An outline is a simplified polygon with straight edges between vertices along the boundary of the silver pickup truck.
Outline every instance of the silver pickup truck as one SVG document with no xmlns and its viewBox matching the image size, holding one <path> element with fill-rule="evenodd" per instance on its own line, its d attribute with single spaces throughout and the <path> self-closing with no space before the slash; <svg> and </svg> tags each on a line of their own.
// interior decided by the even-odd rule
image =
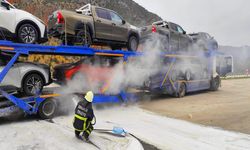
<svg viewBox="0 0 250 150">
<path fill-rule="evenodd" d="M 126 22 L 119 14 L 112 10 L 88 4 L 74 11 L 62 10 L 55 11 L 49 18 L 48 25 L 49 31 L 49 35 L 62 39 L 66 43 L 70 45 L 80 44 L 80 45 L 105 44 L 111 46 L 112 49 L 120 49 L 123 47 L 127 47 L 127 49 L 133 51 L 137 50 L 139 39 L 139 33 L 136 27 L 133 26 Z"/>
</svg>

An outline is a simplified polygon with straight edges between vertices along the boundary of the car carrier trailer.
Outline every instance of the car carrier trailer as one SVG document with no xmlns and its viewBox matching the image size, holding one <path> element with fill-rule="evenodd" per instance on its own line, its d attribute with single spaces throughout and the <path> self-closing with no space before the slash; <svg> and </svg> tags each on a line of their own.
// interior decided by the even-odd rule
<svg viewBox="0 0 250 150">
<path fill-rule="evenodd" d="M 185 52 L 173 54 L 163 54 L 160 59 L 164 59 L 164 64 L 161 65 L 161 70 L 157 73 L 151 76 L 149 80 L 145 84 L 144 90 L 148 91 L 152 94 L 166 94 L 174 96 L 179 98 L 184 97 L 187 93 L 205 90 L 217 91 L 221 85 L 221 81 L 220 77 L 232 72 L 233 70 L 233 60 L 232 56 L 226 56 L 222 53 L 221 53 L 216 50 L 207 50 L 209 51 L 193 52 Z M 181 60 L 186 60 L 193 61 L 199 59 L 206 62 L 201 68 L 200 72 L 201 72 L 203 77 L 197 78 L 190 78 L 191 70 L 196 68 L 191 66 L 183 72 L 179 71 L 185 69 L 185 64 L 178 62 Z M 196 65 L 200 65 L 201 62 L 196 62 Z M 199 72 L 195 73 L 199 75 Z M 223 63 L 220 62 L 225 62 Z"/>
<path fill-rule="evenodd" d="M 82 56 L 92 56 L 97 55 L 95 56 L 116 57 L 123 57 L 125 62 L 129 57 L 134 57 L 141 54 L 140 53 L 118 50 L 113 51 L 111 50 L 99 50 L 87 47 L 81 46 L 47 46 L 35 44 L 23 44 L 15 43 L 8 41 L 0 41 L 0 49 L 1 53 L 13 54 L 12 58 L 4 68 L 0 74 L 0 84 L 8 72 L 13 65 L 21 55 L 39 54 L 54 55 Z M 55 102 L 51 100 L 54 97 L 64 96 L 63 95 L 55 94 L 40 95 L 39 93 L 35 96 L 20 98 L 8 93 L 2 88 L 0 88 L 0 94 L 8 100 L 17 107 L 24 111 L 25 113 L 30 115 L 35 114 L 39 114 L 43 118 L 48 118 L 52 117 L 56 106 Z M 123 101 L 127 101 L 129 99 L 134 97 L 133 94 L 126 93 L 122 91 L 117 95 L 111 95 L 99 94 L 94 97 L 93 103 L 118 103 Z"/>
<path fill-rule="evenodd" d="M 20 55 L 40 54 L 57 55 L 82 56 L 88 56 L 123 57 L 124 61 L 128 61 L 128 58 L 133 57 L 143 57 L 143 52 L 137 52 L 117 50 L 114 51 L 110 50 L 100 50 L 82 46 L 47 46 L 35 44 L 21 44 L 15 43 L 8 41 L 0 41 L 0 51 L 4 53 L 8 53 L 14 55 L 7 65 L 5 67 L 0 74 L 0 84 L 12 66 L 17 60 Z M 165 71 L 164 75 L 161 77 L 160 75 L 160 81 L 154 88 L 150 87 L 152 93 L 156 90 L 159 92 L 176 95 L 178 97 L 184 96 L 186 92 L 208 89 L 213 85 L 216 79 L 216 87 L 218 82 L 217 82 L 219 75 L 214 76 L 215 58 L 218 53 L 214 51 L 210 51 L 206 53 L 207 60 L 209 60 L 208 67 L 211 78 L 203 81 L 199 81 L 191 80 L 193 81 L 181 80 L 173 80 L 173 73 L 175 65 L 177 58 L 192 58 L 200 56 L 191 56 L 183 55 L 176 53 L 162 53 L 161 57 L 169 59 L 170 63 Z M 0 88 L 0 94 L 8 100 L 17 107 L 24 111 L 25 113 L 30 115 L 34 114 L 38 114 L 44 119 L 52 117 L 56 109 L 56 103 L 52 100 L 54 96 L 55 97 L 64 96 L 57 94 L 52 93 L 52 94 L 43 95 L 39 93 L 35 96 L 20 98 L 12 94 L 7 93 L 5 90 Z M 112 95 L 100 94 L 95 96 L 93 103 L 116 103 L 128 100 L 135 97 L 134 95 L 122 91 L 117 95 Z M 151 78 L 151 82 L 155 82 L 156 78 Z M 199 82 L 199 89 L 195 86 Z"/>
</svg>

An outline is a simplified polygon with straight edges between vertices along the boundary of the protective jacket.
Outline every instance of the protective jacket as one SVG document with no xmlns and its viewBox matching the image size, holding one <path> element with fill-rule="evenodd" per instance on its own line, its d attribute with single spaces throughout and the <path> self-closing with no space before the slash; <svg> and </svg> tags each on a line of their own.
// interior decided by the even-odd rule
<svg viewBox="0 0 250 150">
<path fill-rule="evenodd" d="M 75 109 L 75 115 L 73 123 L 73 125 L 76 131 L 80 131 L 81 132 L 86 130 L 90 127 L 92 119 L 94 118 L 94 114 L 92 106 L 92 103 L 89 102 L 84 98 L 85 99 L 79 102 L 78 103 Z"/>
</svg>

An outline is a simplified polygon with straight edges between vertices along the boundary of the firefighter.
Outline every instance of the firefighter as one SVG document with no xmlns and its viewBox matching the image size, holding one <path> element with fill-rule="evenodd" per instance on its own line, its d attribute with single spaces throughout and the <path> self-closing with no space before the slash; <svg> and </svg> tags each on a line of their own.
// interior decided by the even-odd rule
<svg viewBox="0 0 250 150">
<path fill-rule="evenodd" d="M 89 136 L 93 130 L 93 126 L 91 123 L 95 116 L 92 108 L 92 103 L 94 96 L 93 92 L 91 91 L 89 91 L 82 100 L 79 101 L 75 109 L 75 114 L 74 118 L 73 125 L 75 129 L 75 135 L 78 139 L 82 139 L 83 140 L 88 141 Z M 81 137 L 81 132 L 83 132 Z"/>
</svg>

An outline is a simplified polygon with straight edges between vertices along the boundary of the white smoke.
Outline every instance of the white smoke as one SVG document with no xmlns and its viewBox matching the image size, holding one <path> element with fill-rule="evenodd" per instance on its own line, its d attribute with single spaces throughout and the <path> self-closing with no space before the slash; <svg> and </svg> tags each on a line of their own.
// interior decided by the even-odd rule
<svg viewBox="0 0 250 150">
<path fill-rule="evenodd" d="M 94 61 L 93 67 L 97 66 L 109 69 L 109 71 L 102 72 L 97 69 L 89 69 L 88 73 L 92 77 L 88 77 L 82 73 L 74 76 L 72 80 L 67 83 L 68 84 L 60 89 L 59 93 L 65 95 L 75 93 L 86 93 L 86 91 L 92 90 L 96 94 L 109 94 L 114 95 L 118 94 L 122 91 L 131 88 L 143 87 L 145 83 L 149 80 L 149 78 L 160 73 L 165 75 L 168 71 L 170 64 L 163 63 L 165 59 L 171 59 L 167 57 L 162 57 L 161 53 L 167 51 L 163 49 L 166 47 L 164 40 L 164 36 L 157 34 L 152 34 L 150 38 L 145 41 L 142 46 L 143 50 L 142 56 L 132 57 L 125 63 L 122 61 L 118 62 L 115 66 L 111 66 L 110 64 L 106 64 L 101 61 Z M 207 79 L 209 78 L 208 74 L 204 74 L 208 71 L 207 65 L 208 61 L 205 58 L 204 51 L 200 49 L 200 47 L 195 44 L 184 50 L 178 52 L 179 55 L 184 56 L 189 56 L 191 57 L 184 57 L 180 62 L 178 57 L 176 61 L 173 68 L 173 73 L 169 76 L 173 75 L 177 79 L 184 79 L 185 74 L 187 70 L 191 70 L 192 74 L 198 74 L 194 78 L 199 79 L 197 78 Z M 99 80 L 92 79 L 96 77 L 99 78 L 109 79 L 103 83 Z M 198 63 L 193 62 L 194 58 L 192 56 L 198 56 Z"/>
<path fill-rule="evenodd" d="M 143 55 L 139 57 L 130 58 L 128 62 L 125 65 L 125 66 L 121 63 L 116 66 L 114 70 L 115 70 L 113 75 L 112 76 L 112 80 L 110 84 L 109 88 L 106 93 L 112 94 L 116 94 L 125 89 L 128 87 L 142 87 L 145 82 L 149 79 L 149 77 L 153 75 L 161 70 L 161 64 L 160 53 L 162 52 L 162 48 L 164 43 L 161 42 L 163 38 L 163 36 L 158 34 L 152 34 L 150 39 L 143 43 Z"/>
</svg>

